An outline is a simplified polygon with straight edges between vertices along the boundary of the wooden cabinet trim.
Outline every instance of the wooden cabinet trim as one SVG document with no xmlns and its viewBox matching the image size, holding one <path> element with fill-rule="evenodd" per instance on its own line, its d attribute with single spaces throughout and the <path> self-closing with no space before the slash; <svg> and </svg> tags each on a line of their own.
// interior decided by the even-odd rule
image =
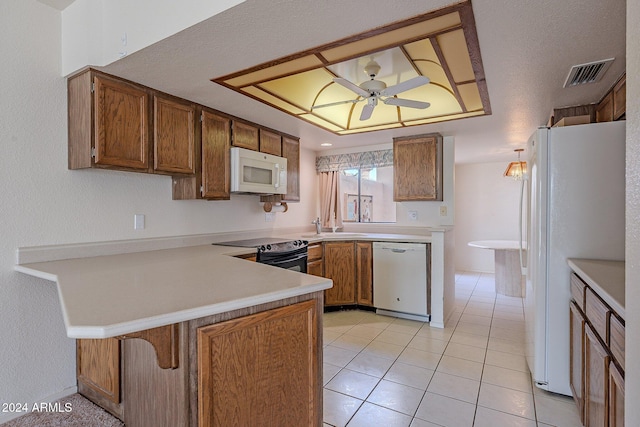
<svg viewBox="0 0 640 427">
<path fill-rule="evenodd" d="M 180 344 L 179 327 L 178 323 L 166 326 L 154 328 L 116 337 L 121 340 L 138 338 L 148 342 L 153 346 L 156 354 L 158 366 L 163 369 L 175 369 L 179 367 L 179 346 Z"/>
<path fill-rule="evenodd" d="M 577 405 L 581 423 L 584 423 L 584 377 L 585 373 L 584 368 L 584 350 L 585 346 L 584 337 L 586 321 L 582 312 L 575 302 L 570 302 L 570 338 L 571 342 L 570 347 L 570 385 L 572 392 L 574 401 Z"/>
</svg>

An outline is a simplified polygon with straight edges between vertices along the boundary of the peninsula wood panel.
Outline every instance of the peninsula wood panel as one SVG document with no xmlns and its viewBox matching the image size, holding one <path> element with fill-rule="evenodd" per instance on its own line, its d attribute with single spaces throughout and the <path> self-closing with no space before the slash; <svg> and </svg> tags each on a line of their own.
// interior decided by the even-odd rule
<svg viewBox="0 0 640 427">
<path fill-rule="evenodd" d="M 316 356 L 318 340 L 317 331 L 318 304 L 314 300 L 299 303 L 204 327 L 198 328 L 198 400 L 199 426 L 207 427 L 237 425 L 246 426 L 319 426 L 321 410 L 317 394 L 319 362 Z"/>
<path fill-rule="evenodd" d="M 230 199 L 230 156 L 231 134 L 231 120 L 227 117 L 204 110 L 202 112 L 202 197 L 207 199 L 226 200 Z"/>
<path fill-rule="evenodd" d="M 173 174 L 196 174 L 196 146 L 195 123 L 196 108 L 194 104 L 186 103 L 156 95 L 153 100 L 154 104 L 154 119 L 153 123 L 154 135 L 153 143 L 154 149 L 154 172 Z"/>
<path fill-rule="evenodd" d="M 438 134 L 429 134 L 410 137 L 394 138 L 393 143 L 394 173 L 394 201 L 443 201 L 442 188 L 442 136 Z"/>
<path fill-rule="evenodd" d="M 326 242 L 324 249 L 324 262 L 325 277 L 333 280 L 333 287 L 329 289 L 325 290 L 325 305 L 333 305 L 356 304 L 355 269 L 356 260 L 355 257 L 355 247 L 353 242 Z"/>
<path fill-rule="evenodd" d="M 260 152 L 271 154 L 277 156 L 282 156 L 282 138 L 280 134 L 263 129 L 259 129 L 259 136 L 260 140 L 259 144 Z"/>
<path fill-rule="evenodd" d="M 77 361 L 77 380 L 97 393 L 102 397 L 116 404 L 120 403 L 120 343 L 118 339 L 112 338 L 106 339 L 80 339 L 76 341 Z"/>
<path fill-rule="evenodd" d="M 283 196 L 282 200 L 289 202 L 296 202 L 300 201 L 300 143 L 298 139 L 287 137 L 282 137 L 282 156 L 287 159 L 287 194 Z"/>
<path fill-rule="evenodd" d="M 259 151 L 259 131 L 258 127 L 242 121 L 236 120 L 232 120 L 232 145 L 256 151 Z"/>
<path fill-rule="evenodd" d="M 149 167 L 149 95 L 145 90 L 128 83 L 109 78 L 105 76 L 94 76 L 94 121 L 95 161 L 96 165 L 121 167 L 146 171 Z"/>
<path fill-rule="evenodd" d="M 371 242 L 356 242 L 356 254 L 357 276 L 356 280 L 357 286 L 357 303 L 360 305 L 373 306 L 373 247 Z"/>
</svg>

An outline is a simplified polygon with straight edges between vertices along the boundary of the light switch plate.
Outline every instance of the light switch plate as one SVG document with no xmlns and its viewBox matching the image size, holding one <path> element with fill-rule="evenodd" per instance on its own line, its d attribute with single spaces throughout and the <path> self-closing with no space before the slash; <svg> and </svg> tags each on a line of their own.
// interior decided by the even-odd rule
<svg viewBox="0 0 640 427">
<path fill-rule="evenodd" d="M 440 216 L 447 216 L 447 206 L 443 205 L 441 206 L 440 207 Z"/>
<path fill-rule="evenodd" d="M 273 212 L 266 212 L 265 215 L 265 222 L 273 222 L 275 218 L 275 213 Z"/>
<path fill-rule="evenodd" d="M 418 215 L 417 211 L 408 211 L 408 217 L 410 221 L 417 221 L 418 217 Z"/>
<path fill-rule="evenodd" d="M 138 230 L 146 228 L 145 227 L 145 215 L 143 214 L 134 214 L 134 230 Z"/>
</svg>

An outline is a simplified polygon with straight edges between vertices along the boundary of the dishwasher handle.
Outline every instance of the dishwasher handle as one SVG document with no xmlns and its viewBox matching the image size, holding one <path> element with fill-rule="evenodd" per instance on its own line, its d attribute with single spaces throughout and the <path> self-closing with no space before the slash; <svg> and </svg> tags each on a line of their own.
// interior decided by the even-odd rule
<svg viewBox="0 0 640 427">
<path fill-rule="evenodd" d="M 404 249 L 392 248 L 391 251 L 395 253 L 405 253 L 406 251 L 406 249 Z"/>
</svg>

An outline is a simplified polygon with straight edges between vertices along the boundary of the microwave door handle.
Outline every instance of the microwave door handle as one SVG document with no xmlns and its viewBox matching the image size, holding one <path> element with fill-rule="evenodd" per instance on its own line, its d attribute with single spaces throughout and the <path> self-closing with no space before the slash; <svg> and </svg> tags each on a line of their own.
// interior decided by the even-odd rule
<svg viewBox="0 0 640 427">
<path fill-rule="evenodd" d="M 280 187 L 280 173 L 279 168 L 280 170 L 280 165 L 276 163 L 275 168 L 276 178 L 275 183 L 275 187 L 276 189 Z"/>
</svg>

